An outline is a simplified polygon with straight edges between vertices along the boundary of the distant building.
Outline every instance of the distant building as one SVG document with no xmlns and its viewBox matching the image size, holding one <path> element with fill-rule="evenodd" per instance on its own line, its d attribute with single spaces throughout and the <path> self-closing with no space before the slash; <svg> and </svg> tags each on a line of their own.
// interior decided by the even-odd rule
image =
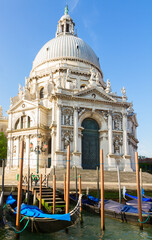
<svg viewBox="0 0 152 240">
<path fill-rule="evenodd" d="M 147 172 L 152 173 L 152 158 L 139 158 L 139 168 L 141 168 L 143 172 Z"/>
<path fill-rule="evenodd" d="M 3 113 L 2 106 L 0 106 L 0 132 L 4 132 L 5 136 L 7 136 L 8 121 L 8 117 L 4 116 L 3 117 Z"/>
<path fill-rule="evenodd" d="M 29 158 L 31 168 L 36 168 L 37 164 L 37 147 L 39 146 L 40 153 L 39 158 L 39 166 L 55 167 L 66 167 L 66 148 L 70 142 L 71 156 L 71 166 L 75 166 L 86 169 L 95 169 L 99 164 L 99 149 L 103 149 L 104 155 L 104 166 L 106 170 L 116 170 L 118 163 L 121 170 L 130 171 L 135 167 L 135 151 L 137 151 L 137 142 L 136 129 L 138 125 L 136 117 L 131 103 L 127 101 L 126 91 L 124 87 L 121 90 L 123 96 L 119 96 L 112 91 L 109 79 L 106 84 L 103 79 L 103 74 L 100 66 L 99 59 L 91 47 L 75 34 L 74 28 L 75 24 L 68 13 L 68 9 L 66 6 L 65 13 L 58 22 L 57 30 L 55 38 L 47 42 L 38 53 L 34 61 L 29 77 L 25 79 L 25 85 L 22 89 L 20 84 L 18 95 L 12 98 L 10 107 L 8 111 L 9 118 L 8 131 L 8 149 L 7 166 L 14 168 L 19 167 L 19 158 L 21 137 L 23 137 L 25 142 L 24 154 L 25 158 L 24 165 L 26 168 Z"/>
</svg>

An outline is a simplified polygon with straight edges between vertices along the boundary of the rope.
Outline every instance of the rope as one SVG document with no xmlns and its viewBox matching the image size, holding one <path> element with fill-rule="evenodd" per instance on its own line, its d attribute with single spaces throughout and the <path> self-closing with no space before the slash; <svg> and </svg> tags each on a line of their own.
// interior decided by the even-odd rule
<svg viewBox="0 0 152 240">
<path fill-rule="evenodd" d="M 139 222 L 144 224 L 145 223 L 147 222 L 150 216 L 150 214 L 144 222 L 142 222 L 138 219 Z M 143 216 L 143 215 L 142 214 L 142 216 Z"/>
<path fill-rule="evenodd" d="M 18 231 L 15 229 L 14 228 L 15 233 L 19 233 L 18 234 L 23 232 L 26 228 L 30 220 L 30 218 L 29 218 L 26 224 L 22 230 Z M 21 222 L 25 217 L 24 217 L 19 221 Z"/>
<path fill-rule="evenodd" d="M 3 207 L 3 209 L 7 206 L 7 202 Z"/>
</svg>

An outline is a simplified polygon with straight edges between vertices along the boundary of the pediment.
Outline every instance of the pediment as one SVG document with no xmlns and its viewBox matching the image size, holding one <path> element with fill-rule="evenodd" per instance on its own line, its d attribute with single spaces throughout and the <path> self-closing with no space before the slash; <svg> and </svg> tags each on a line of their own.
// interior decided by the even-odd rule
<svg viewBox="0 0 152 240">
<path fill-rule="evenodd" d="M 116 102 L 118 101 L 106 93 L 103 89 L 92 88 L 88 88 L 88 89 L 83 90 L 80 92 L 74 95 L 75 96 L 76 96 L 86 99 L 90 99 L 90 100 L 92 99 L 102 101 Z"/>
<path fill-rule="evenodd" d="M 36 107 L 36 104 L 30 101 L 26 100 L 20 100 L 20 101 L 16 103 L 16 104 L 11 107 L 10 107 L 9 111 L 13 111 L 16 112 L 20 111 L 24 111 L 28 109 L 32 109 Z"/>
</svg>

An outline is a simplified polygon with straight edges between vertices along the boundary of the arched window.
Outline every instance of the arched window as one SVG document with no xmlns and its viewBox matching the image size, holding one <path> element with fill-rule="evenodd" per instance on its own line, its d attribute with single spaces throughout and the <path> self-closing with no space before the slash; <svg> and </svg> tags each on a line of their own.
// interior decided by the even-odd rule
<svg viewBox="0 0 152 240">
<path fill-rule="evenodd" d="M 44 87 L 42 87 L 40 91 L 40 99 L 44 98 Z"/>
</svg>

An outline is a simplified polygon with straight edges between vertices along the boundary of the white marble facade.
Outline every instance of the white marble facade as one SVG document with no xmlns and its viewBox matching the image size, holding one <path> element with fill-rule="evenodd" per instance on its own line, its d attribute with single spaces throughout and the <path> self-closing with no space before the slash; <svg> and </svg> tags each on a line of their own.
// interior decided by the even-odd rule
<svg viewBox="0 0 152 240">
<path fill-rule="evenodd" d="M 8 152 L 7 167 L 15 168 L 19 166 L 20 145 L 20 141 L 23 136 L 25 142 L 24 157 L 25 158 L 24 165 L 26 167 L 29 159 L 31 168 L 36 168 L 37 164 L 37 155 L 34 150 L 38 144 L 42 150 L 39 156 L 40 160 L 39 163 L 40 167 L 46 167 L 50 164 L 48 159 L 51 159 L 51 167 L 66 167 L 66 148 L 69 142 L 71 150 L 71 166 L 83 167 L 82 160 L 82 146 L 83 130 L 82 123 L 84 119 L 94 119 L 97 123 L 99 127 L 99 148 L 103 148 L 105 167 L 106 170 L 116 170 L 117 164 L 119 164 L 121 170 L 130 171 L 134 168 L 134 154 L 137 149 L 137 143 L 136 128 L 138 125 L 134 111 L 131 103 L 127 102 L 126 91 L 122 87 L 122 97 L 111 91 L 111 84 L 108 79 L 106 84 L 103 79 L 103 74 L 100 67 L 99 60 L 92 49 L 81 39 L 74 33 L 74 28 L 75 24 L 69 15 L 66 7 L 64 16 L 59 20 L 56 37 L 44 45 L 37 55 L 33 63 L 33 67 L 28 78 L 25 78 L 25 85 L 23 88 L 19 84 L 19 91 L 17 96 L 11 98 L 11 104 L 8 112 L 9 116 L 8 131 Z"/>
</svg>

